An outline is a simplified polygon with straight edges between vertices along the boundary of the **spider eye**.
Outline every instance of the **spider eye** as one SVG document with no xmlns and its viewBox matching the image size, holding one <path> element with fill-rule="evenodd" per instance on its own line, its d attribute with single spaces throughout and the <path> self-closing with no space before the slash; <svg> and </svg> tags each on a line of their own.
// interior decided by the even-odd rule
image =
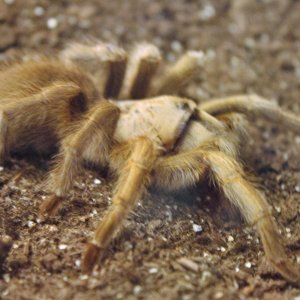
<svg viewBox="0 0 300 300">
<path fill-rule="evenodd" d="M 182 110 L 189 110 L 190 109 L 189 105 L 185 102 L 180 102 L 182 103 L 178 103 L 177 107 Z"/>
</svg>

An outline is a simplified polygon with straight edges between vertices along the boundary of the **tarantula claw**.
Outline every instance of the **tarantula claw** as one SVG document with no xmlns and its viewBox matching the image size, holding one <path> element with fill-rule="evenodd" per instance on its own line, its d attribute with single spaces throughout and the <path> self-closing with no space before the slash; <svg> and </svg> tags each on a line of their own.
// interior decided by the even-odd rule
<svg viewBox="0 0 300 300">
<path fill-rule="evenodd" d="M 39 213 L 40 218 L 43 219 L 54 216 L 57 212 L 62 201 L 63 197 L 58 196 L 56 195 L 52 195 L 46 199 L 40 206 Z"/>
<path fill-rule="evenodd" d="M 84 273 L 91 273 L 96 263 L 99 258 L 101 249 L 100 247 L 92 243 L 87 243 L 85 251 L 83 255 L 82 262 L 82 266 L 81 268 Z"/>
</svg>

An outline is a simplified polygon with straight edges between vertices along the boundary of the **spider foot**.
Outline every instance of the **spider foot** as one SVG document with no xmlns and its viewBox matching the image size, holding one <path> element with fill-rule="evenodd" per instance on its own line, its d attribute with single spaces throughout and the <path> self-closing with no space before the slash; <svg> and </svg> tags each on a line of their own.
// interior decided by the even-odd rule
<svg viewBox="0 0 300 300">
<path fill-rule="evenodd" d="M 274 261 L 270 260 L 273 265 L 281 275 L 282 275 L 289 281 L 298 285 L 300 284 L 300 271 L 298 267 L 297 269 L 297 265 L 293 264 L 289 261 L 287 259 L 283 259 L 279 261 Z"/>
<path fill-rule="evenodd" d="M 82 260 L 82 271 L 85 273 L 91 273 L 95 265 L 99 258 L 101 249 L 100 247 L 92 243 L 87 243 L 85 252 L 84 252 Z"/>
<path fill-rule="evenodd" d="M 63 197 L 61 197 L 56 195 L 52 195 L 46 199 L 40 206 L 39 215 L 41 219 L 45 219 L 52 216 L 56 215 L 57 212 L 62 201 Z"/>
</svg>

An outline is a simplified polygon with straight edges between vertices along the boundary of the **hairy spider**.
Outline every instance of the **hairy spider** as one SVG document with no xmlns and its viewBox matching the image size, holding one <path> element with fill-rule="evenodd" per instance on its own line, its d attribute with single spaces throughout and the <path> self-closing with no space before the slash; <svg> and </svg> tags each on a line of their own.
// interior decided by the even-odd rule
<svg viewBox="0 0 300 300">
<path fill-rule="evenodd" d="M 256 227 L 260 235 L 267 258 L 286 279 L 296 282 L 300 280 L 299 270 L 289 261 L 285 252 L 268 204 L 262 193 L 246 180 L 246 176 L 238 161 L 238 148 L 247 126 L 246 118 L 259 116 L 282 124 L 295 132 L 300 132 L 300 118 L 284 111 L 275 104 L 255 95 L 244 95 L 212 100 L 198 105 L 194 101 L 173 95 L 198 72 L 205 60 L 202 52 L 188 51 L 153 84 L 152 80 L 162 59 L 158 50 L 154 45 L 138 44 L 128 58 L 124 50 L 115 46 L 98 42 L 93 45 L 72 44 L 56 58 L 41 57 L 8 65 L 0 73 L 0 158 L 3 163 L 11 151 L 23 151 L 28 147 L 40 152 L 50 152 L 54 145 L 59 148 L 59 153 L 55 160 L 54 168 L 50 171 L 49 182 L 50 196 L 40 205 L 40 216 L 47 217 L 54 215 L 72 187 L 73 179 L 85 160 L 99 166 L 106 165 L 118 175 L 118 179 L 111 206 L 100 222 L 83 255 L 82 271 L 91 271 L 102 252 L 120 229 L 122 222 L 133 209 L 138 196 L 151 184 L 168 189 L 176 189 L 194 185 L 210 177 L 233 204 L 237 206 L 248 223 Z"/>
</svg>

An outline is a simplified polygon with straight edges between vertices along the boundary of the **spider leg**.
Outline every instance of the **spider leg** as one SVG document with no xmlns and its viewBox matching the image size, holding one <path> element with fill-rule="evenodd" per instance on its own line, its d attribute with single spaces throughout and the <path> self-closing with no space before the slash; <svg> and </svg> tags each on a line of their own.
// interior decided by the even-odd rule
<svg viewBox="0 0 300 300">
<path fill-rule="evenodd" d="M 248 136 L 248 132 L 247 128 L 249 125 L 247 118 L 243 114 L 239 113 L 232 112 L 230 113 L 226 113 L 215 116 L 216 118 L 226 126 L 227 132 L 229 132 L 236 136 L 240 141 L 244 139 Z"/>
<path fill-rule="evenodd" d="M 177 154 L 168 156 L 160 157 L 157 161 L 155 165 L 151 174 L 151 181 L 155 186 L 166 189 L 171 190 L 176 190 L 190 186 L 196 185 L 199 182 L 203 181 L 207 177 L 209 166 L 203 158 L 197 149 L 187 151 Z"/>
<path fill-rule="evenodd" d="M 120 113 L 118 107 L 111 103 L 106 101 L 103 101 L 94 106 L 92 110 L 86 114 L 82 121 L 75 125 L 73 132 L 63 139 L 60 152 L 59 154 L 54 168 L 50 175 L 49 181 L 50 189 L 53 194 L 42 203 L 40 207 L 40 213 L 41 217 L 45 217 L 53 215 L 57 212 L 59 205 L 71 187 L 75 175 L 78 174 L 79 169 L 83 160 L 87 160 L 96 164 L 100 164 L 107 160 L 109 151 L 112 141 L 111 135 L 112 136 Z"/>
<path fill-rule="evenodd" d="M 127 53 L 121 48 L 111 44 L 106 44 L 98 41 L 94 46 L 77 43 L 71 43 L 66 49 L 61 52 L 60 59 L 66 63 L 75 63 L 94 76 L 93 77 L 95 84 L 100 91 L 104 98 L 117 98 L 121 89 L 125 73 L 127 58 Z"/>
<path fill-rule="evenodd" d="M 245 114 L 250 117 L 260 116 L 264 117 L 269 120 L 274 122 L 281 123 L 288 128 L 296 132 L 300 132 L 300 118 L 292 113 L 284 111 L 280 107 L 273 103 L 263 98 L 256 95 L 242 95 L 212 100 L 199 105 L 199 109 L 203 110 L 212 115 L 217 115 L 229 112 L 239 112 Z"/>
<path fill-rule="evenodd" d="M 239 208 L 248 223 L 256 226 L 261 238 L 267 258 L 278 271 L 287 279 L 293 282 L 300 282 L 300 273 L 297 267 L 296 267 L 289 261 L 282 245 L 280 236 L 277 229 L 276 223 L 272 220 L 270 208 L 262 193 L 252 186 L 245 178 L 246 176 L 242 169 L 234 159 L 224 153 L 217 151 L 206 151 L 200 150 L 199 153 L 210 167 L 214 180 L 219 186 L 230 201 Z"/>
<path fill-rule="evenodd" d="M 110 44 L 103 45 L 103 55 L 101 52 L 99 55 L 104 65 L 106 72 L 106 80 L 103 94 L 105 99 L 112 98 L 117 98 L 121 90 L 125 74 L 127 62 L 127 53 L 121 48 L 119 48 Z"/>
<path fill-rule="evenodd" d="M 246 176 L 242 169 L 234 158 L 216 149 L 213 144 L 209 149 L 209 139 L 206 145 L 178 154 L 166 157 L 162 157 L 158 159 L 152 172 L 152 181 L 157 186 L 173 190 L 193 185 L 205 179 L 210 172 L 214 180 L 223 191 L 229 200 L 238 207 L 247 222 L 255 226 L 260 234 L 266 255 L 268 259 L 276 269 L 287 279 L 293 282 L 299 282 L 300 278 L 300 272 L 288 259 L 284 249 L 275 223 L 272 219 L 270 208 L 262 193 L 260 192 L 245 179 Z"/>
<path fill-rule="evenodd" d="M 158 85 L 155 89 L 154 95 L 175 94 L 179 91 L 181 87 L 187 83 L 195 77 L 199 71 L 205 60 L 203 52 L 199 51 L 189 51 L 183 55 L 166 73 L 159 81 Z"/>
<path fill-rule="evenodd" d="M 161 58 L 158 48 L 150 44 L 143 43 L 137 45 L 133 51 L 130 56 L 123 87 L 122 86 L 121 97 L 123 99 L 140 99 L 146 97 L 150 86 L 151 81 L 159 65 Z"/>
<path fill-rule="evenodd" d="M 58 142 L 56 137 L 63 137 L 67 126 L 57 126 L 57 123 L 64 123 L 66 119 L 76 119 L 85 109 L 86 104 L 82 97 L 80 87 L 71 82 L 54 82 L 53 84 L 44 88 L 40 92 L 30 96 L 17 98 L 1 99 L 0 118 L 0 160 L 2 164 L 9 154 L 11 148 L 18 149 L 34 145 L 39 151 L 48 150 L 49 146 L 53 147 Z M 51 133 L 48 137 L 46 142 L 42 135 L 50 129 Z M 48 115 L 49 110 L 53 111 L 54 118 Z M 39 140 L 37 132 L 41 132 Z M 14 120 L 18 120 L 17 124 Z"/>
<path fill-rule="evenodd" d="M 99 257 L 101 250 L 105 249 L 118 230 L 119 230 L 123 221 L 133 208 L 137 198 L 149 182 L 149 174 L 152 168 L 158 154 L 152 142 L 146 138 L 139 138 L 133 142 L 132 152 L 124 167 L 121 171 L 115 193 L 112 200 L 112 206 L 101 221 L 96 230 L 92 241 L 88 244 L 85 252 L 83 256 L 82 267 L 83 271 L 87 272 L 91 271 Z"/>
</svg>

